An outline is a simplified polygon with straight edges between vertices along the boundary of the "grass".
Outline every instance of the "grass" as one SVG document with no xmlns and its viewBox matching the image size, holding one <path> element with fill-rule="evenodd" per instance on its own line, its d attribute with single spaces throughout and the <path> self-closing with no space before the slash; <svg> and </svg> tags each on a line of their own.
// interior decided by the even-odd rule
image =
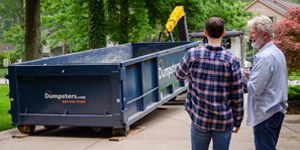
<svg viewBox="0 0 300 150">
<path fill-rule="evenodd" d="M 288 80 L 300 80 L 300 71 L 295 71 L 297 72 L 292 72 L 288 78 Z"/>
<path fill-rule="evenodd" d="M 300 80 L 300 76 L 290 76 L 289 75 L 288 80 Z"/>
<path fill-rule="evenodd" d="M 0 69 L 0 78 L 4 78 L 5 69 Z M 8 74 L 8 69 L 6 69 L 6 73 Z"/>
<path fill-rule="evenodd" d="M 293 72 L 292 71 L 291 76 L 300 76 L 300 71 L 296 71 L 298 72 Z"/>
<path fill-rule="evenodd" d="M 12 120 L 11 118 L 11 114 L 7 113 L 7 110 L 10 109 L 10 101 L 8 96 L 5 95 L 8 93 L 9 93 L 9 86 L 6 84 L 0 84 L 0 131 L 6 130 L 17 127 L 11 125 Z"/>
</svg>

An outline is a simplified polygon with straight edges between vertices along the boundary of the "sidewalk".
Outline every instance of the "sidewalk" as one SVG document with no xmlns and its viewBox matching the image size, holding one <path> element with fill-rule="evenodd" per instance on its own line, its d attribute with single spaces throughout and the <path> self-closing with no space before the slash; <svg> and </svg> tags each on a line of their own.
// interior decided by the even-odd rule
<svg viewBox="0 0 300 150">
<path fill-rule="evenodd" d="M 63 126 L 55 130 L 47 132 L 42 132 L 22 138 L 12 138 L 12 135 L 20 134 L 17 129 L 13 129 L 1 132 L 0 133 L 0 149 L 3 150 L 54 150 L 52 149 L 59 150 L 114 150 L 118 149 L 125 150 L 191 150 L 190 137 L 190 125 L 191 121 L 188 115 L 184 110 L 184 105 L 163 105 L 151 113 L 134 124 L 131 128 L 134 126 L 145 126 L 144 130 L 133 135 L 121 141 L 117 142 L 109 141 L 109 139 L 112 135 L 109 129 L 106 129 L 96 134 L 88 127 L 69 127 Z M 298 150 L 300 146 L 300 115 L 286 115 L 281 132 L 277 147 L 278 150 Z M 254 150 L 254 142 L 252 128 L 245 125 L 246 117 L 245 117 L 238 134 L 233 134 L 230 146 L 230 150 Z M 186 94 L 178 96 L 177 101 L 183 102 L 185 98 Z M 246 107 L 247 105 L 245 102 L 245 113 L 247 113 Z M 41 125 L 36 128 L 43 128 Z"/>
<path fill-rule="evenodd" d="M 9 80 L 4 78 L 0 78 L 0 84 L 9 84 Z"/>
</svg>

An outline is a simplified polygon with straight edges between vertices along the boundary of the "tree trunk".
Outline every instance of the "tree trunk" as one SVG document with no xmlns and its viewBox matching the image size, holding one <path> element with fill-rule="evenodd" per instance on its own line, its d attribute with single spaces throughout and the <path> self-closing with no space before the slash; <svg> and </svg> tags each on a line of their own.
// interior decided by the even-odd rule
<svg viewBox="0 0 300 150">
<path fill-rule="evenodd" d="M 90 49 L 95 49 L 99 48 L 106 47 L 107 42 L 106 38 L 105 27 L 105 15 L 104 4 L 103 0 L 89 0 L 89 45 Z"/>
<path fill-rule="evenodd" d="M 67 48 L 67 43 L 66 45 L 67 41 L 67 38 L 64 38 L 63 46 L 64 52 L 64 54 L 67 54 L 68 53 Z"/>
<path fill-rule="evenodd" d="M 25 13 L 25 56 L 24 61 L 39 59 L 42 57 L 42 50 L 41 33 L 41 29 L 40 10 L 40 0 L 26 0 Z"/>
<path fill-rule="evenodd" d="M 129 15 L 128 0 L 121 0 L 120 5 L 120 24 L 122 32 L 122 35 L 120 35 L 120 39 L 119 44 L 123 44 L 128 43 L 128 19 Z"/>
<path fill-rule="evenodd" d="M 17 16 L 15 11 L 13 15 L 14 19 L 13 17 L 13 24 L 14 22 L 13 26 L 15 26 L 17 23 Z"/>
<path fill-rule="evenodd" d="M 21 29 L 24 30 L 24 5 L 23 0 L 19 0 L 20 11 L 19 16 L 20 21 Z"/>
</svg>

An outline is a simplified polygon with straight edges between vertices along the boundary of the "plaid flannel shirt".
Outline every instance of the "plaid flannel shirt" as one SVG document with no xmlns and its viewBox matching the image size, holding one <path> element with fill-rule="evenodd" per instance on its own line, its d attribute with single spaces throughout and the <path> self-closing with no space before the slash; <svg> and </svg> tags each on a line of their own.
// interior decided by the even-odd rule
<svg viewBox="0 0 300 150">
<path fill-rule="evenodd" d="M 205 130 L 215 130 L 222 131 L 227 130 L 233 127 L 240 127 L 243 117 L 243 91 L 240 66 L 238 58 L 222 47 L 214 47 L 210 45 L 205 45 L 202 47 L 190 48 L 176 68 L 175 75 L 178 80 L 184 80 L 189 76 L 189 85 L 185 105 L 185 109 L 189 114 L 194 124 Z"/>
</svg>

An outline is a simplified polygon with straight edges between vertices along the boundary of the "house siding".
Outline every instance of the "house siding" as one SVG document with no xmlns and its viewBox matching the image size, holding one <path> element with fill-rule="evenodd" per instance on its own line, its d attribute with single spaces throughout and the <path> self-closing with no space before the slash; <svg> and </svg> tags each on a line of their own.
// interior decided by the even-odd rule
<svg viewBox="0 0 300 150">
<path fill-rule="evenodd" d="M 14 51 L 15 49 L 13 45 L 9 43 L 5 45 L 1 44 L 0 45 L 0 52 L 10 51 Z"/>
<path fill-rule="evenodd" d="M 273 21 L 275 25 L 276 23 L 284 20 L 284 16 L 281 14 L 275 11 L 269 7 L 265 5 L 265 4 L 258 1 L 257 2 L 252 5 L 253 6 L 248 7 L 245 11 L 250 11 L 254 13 L 255 14 L 261 13 L 259 14 L 261 15 L 265 15 L 269 17 L 273 17 Z M 262 9 L 257 9 L 259 7 Z"/>
</svg>

